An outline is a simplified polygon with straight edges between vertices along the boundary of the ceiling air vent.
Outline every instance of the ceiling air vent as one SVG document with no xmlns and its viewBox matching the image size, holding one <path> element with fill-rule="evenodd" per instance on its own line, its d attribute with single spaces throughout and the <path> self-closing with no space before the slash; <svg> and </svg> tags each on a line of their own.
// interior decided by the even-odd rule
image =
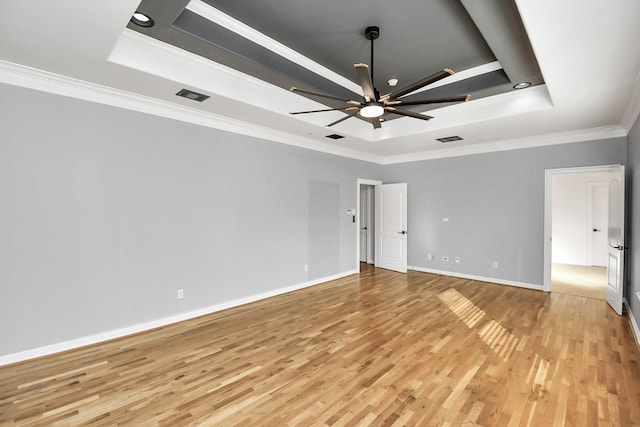
<svg viewBox="0 0 640 427">
<path fill-rule="evenodd" d="M 176 95 L 183 97 L 200 102 L 202 102 L 207 99 L 209 98 L 209 96 L 195 92 L 191 91 L 187 89 L 183 89 L 176 93 Z"/>
<path fill-rule="evenodd" d="M 331 139 L 336 140 L 344 138 L 344 136 L 336 134 L 329 134 L 331 135 L 326 135 L 326 137 Z"/>
<path fill-rule="evenodd" d="M 464 139 L 458 136 L 449 136 L 451 137 L 437 138 L 438 141 L 442 143 L 446 143 L 450 142 L 463 140 Z"/>
</svg>

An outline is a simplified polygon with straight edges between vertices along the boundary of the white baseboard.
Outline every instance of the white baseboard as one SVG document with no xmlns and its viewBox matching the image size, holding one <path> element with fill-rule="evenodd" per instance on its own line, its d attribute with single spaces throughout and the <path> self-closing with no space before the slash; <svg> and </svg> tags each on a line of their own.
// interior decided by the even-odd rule
<svg viewBox="0 0 640 427">
<path fill-rule="evenodd" d="M 490 277 L 479 276 L 455 272 L 430 269 L 420 267 L 408 266 L 408 269 L 422 272 L 467 279 L 486 282 L 523 288 L 543 291 L 543 284 L 535 284 L 501 279 Z"/>
<path fill-rule="evenodd" d="M 626 298 L 625 297 L 624 302 L 628 315 L 629 320 L 632 330 L 636 343 L 638 347 L 640 351 L 640 329 L 638 324 L 635 319 L 631 310 L 631 308 Z"/>
<path fill-rule="evenodd" d="M 19 352 L 0 356 L 0 366 L 7 365 L 66 351 L 138 333 L 190 319 L 275 296 L 298 290 L 358 273 L 356 269 L 342 273 L 294 285 L 287 287 L 234 300 L 188 312 L 105 332 Z"/>
</svg>

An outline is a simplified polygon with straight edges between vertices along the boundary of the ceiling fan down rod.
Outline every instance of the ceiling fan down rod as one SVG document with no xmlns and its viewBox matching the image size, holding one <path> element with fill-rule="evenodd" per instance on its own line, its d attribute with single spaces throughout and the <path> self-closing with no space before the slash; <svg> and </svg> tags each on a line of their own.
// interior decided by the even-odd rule
<svg viewBox="0 0 640 427">
<path fill-rule="evenodd" d="M 371 61 L 370 62 L 370 67 L 371 81 L 374 82 L 374 40 L 378 38 L 380 34 L 380 30 L 378 26 L 370 26 L 365 29 L 365 37 L 371 41 L 370 54 Z"/>
</svg>

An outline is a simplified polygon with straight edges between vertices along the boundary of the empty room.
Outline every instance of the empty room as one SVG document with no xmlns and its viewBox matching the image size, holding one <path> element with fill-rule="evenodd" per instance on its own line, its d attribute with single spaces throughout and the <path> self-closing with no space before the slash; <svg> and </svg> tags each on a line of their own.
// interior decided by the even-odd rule
<svg viewBox="0 0 640 427">
<path fill-rule="evenodd" d="M 327 1 L 114 0 L 107 2 L 7 0 L 0 3 L 0 425 L 265 426 L 640 426 L 640 249 L 640 124 L 640 2 L 487 0 Z"/>
</svg>

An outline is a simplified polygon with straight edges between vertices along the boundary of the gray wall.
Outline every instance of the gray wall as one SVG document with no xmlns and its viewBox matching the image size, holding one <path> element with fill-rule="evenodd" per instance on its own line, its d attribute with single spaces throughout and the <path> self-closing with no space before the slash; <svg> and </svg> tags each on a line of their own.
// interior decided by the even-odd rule
<svg viewBox="0 0 640 427">
<path fill-rule="evenodd" d="M 640 325 L 640 302 L 636 293 L 640 292 L 640 221 L 637 225 L 635 222 L 640 214 L 640 119 L 637 119 L 628 136 L 628 159 L 627 178 L 626 182 L 627 188 L 627 234 L 629 238 L 627 242 L 628 247 L 626 264 L 627 272 L 627 282 L 626 297 L 630 305 L 632 314 L 635 320 L 636 324 Z"/>
<path fill-rule="evenodd" d="M 543 281 L 544 178 L 546 169 L 554 168 L 616 164 L 626 164 L 626 138 L 617 138 L 608 140 L 577 143 L 400 164 L 384 167 L 384 182 L 408 182 L 408 263 L 412 266 L 541 285 Z M 442 262 L 441 256 L 449 256 L 449 262 Z M 460 264 L 453 263 L 456 256 L 461 258 Z M 492 261 L 498 261 L 498 269 L 493 268 Z M 428 254 L 436 255 L 432 261 L 428 261 Z"/>
<path fill-rule="evenodd" d="M 626 138 L 401 164 L 384 167 L 111 107 L 0 84 L 0 286 L 0 356 L 139 324 L 295 285 L 355 268 L 356 230 L 345 210 L 356 207 L 356 178 L 382 179 L 386 182 L 409 182 L 409 265 L 538 284 L 542 283 L 544 168 L 626 163 Z M 640 163 L 640 125 L 636 125 L 629 139 L 630 172 Z M 638 291 L 637 255 L 631 247 L 631 291 Z M 427 253 L 450 256 L 449 264 L 427 261 Z M 633 240 L 640 239 L 638 229 L 630 222 Z M 634 313 L 640 312 L 638 301 L 630 298 Z M 175 299 L 179 287 L 185 290 L 184 300 Z M 640 187 L 630 180 L 632 197 Z M 454 256 L 461 256 L 462 264 L 452 264 Z M 493 260 L 500 262 L 497 270 L 490 268 Z"/>
<path fill-rule="evenodd" d="M 303 283 L 310 280 L 346 272 L 356 267 L 356 226 L 344 212 L 356 206 L 357 178 L 381 179 L 381 166 L 106 106 L 0 84 L 0 259 L 0 356 L 130 326 Z M 184 289 L 185 299 L 176 300 L 178 288 Z"/>
</svg>

